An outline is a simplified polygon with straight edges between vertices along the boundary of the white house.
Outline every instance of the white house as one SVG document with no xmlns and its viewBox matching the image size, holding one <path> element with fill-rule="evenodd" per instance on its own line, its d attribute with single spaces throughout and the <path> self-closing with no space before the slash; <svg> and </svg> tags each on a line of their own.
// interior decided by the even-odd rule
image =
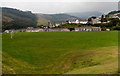
<svg viewBox="0 0 120 76">
<path fill-rule="evenodd" d="M 80 24 L 87 24 L 89 22 L 87 21 L 80 21 Z"/>
<path fill-rule="evenodd" d="M 8 30 L 3 31 L 6 33 L 7 33 L 11 32 Z"/>
<path fill-rule="evenodd" d="M 100 20 L 96 18 L 97 19 L 93 19 L 92 17 L 92 24 L 100 24 L 102 22 Z"/>
<path fill-rule="evenodd" d="M 55 26 L 59 26 L 61 24 L 56 23 Z"/>
<path fill-rule="evenodd" d="M 76 20 L 72 20 L 70 21 L 69 19 L 68 23 L 71 24 L 72 23 L 79 24 L 80 22 L 77 18 Z"/>
<path fill-rule="evenodd" d="M 110 31 L 110 29 L 106 29 L 106 31 Z"/>
</svg>

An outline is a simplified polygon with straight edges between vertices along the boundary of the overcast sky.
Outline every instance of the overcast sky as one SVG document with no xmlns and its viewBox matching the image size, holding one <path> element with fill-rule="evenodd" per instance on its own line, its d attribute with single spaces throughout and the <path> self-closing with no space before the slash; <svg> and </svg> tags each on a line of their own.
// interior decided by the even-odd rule
<svg viewBox="0 0 120 76">
<path fill-rule="evenodd" d="M 118 1 L 120 0 L 28 0 L 30 1 L 24 0 L 3 0 L 2 3 L 2 7 L 8 7 L 20 9 L 26 11 L 31 11 L 35 13 L 50 13 L 48 14 L 53 13 L 62 13 L 77 12 L 93 11 L 99 11 L 103 13 L 106 13 L 112 10 L 117 10 L 118 8 Z"/>
<path fill-rule="evenodd" d="M 3 2 L 118 2 L 120 0 L 0 0 Z"/>
</svg>

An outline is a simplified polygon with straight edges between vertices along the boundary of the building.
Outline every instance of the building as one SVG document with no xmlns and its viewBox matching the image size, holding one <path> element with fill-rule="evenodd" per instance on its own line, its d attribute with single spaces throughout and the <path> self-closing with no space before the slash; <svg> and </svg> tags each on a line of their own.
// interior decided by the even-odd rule
<svg viewBox="0 0 120 76">
<path fill-rule="evenodd" d="M 7 33 L 11 32 L 8 30 L 3 31 L 6 33 Z"/>
<path fill-rule="evenodd" d="M 96 18 L 97 19 L 92 19 L 92 24 L 100 24 L 102 22 L 100 20 Z"/>
<path fill-rule="evenodd" d="M 48 22 L 47 28 L 52 28 L 53 26 L 54 25 L 50 22 Z"/>
<path fill-rule="evenodd" d="M 119 18 L 120 20 L 120 13 L 117 13 L 109 15 L 109 18 Z"/>
<path fill-rule="evenodd" d="M 110 29 L 106 29 L 106 31 L 110 31 Z"/>
<path fill-rule="evenodd" d="M 56 23 L 55 26 L 57 27 L 61 24 Z"/>
<path fill-rule="evenodd" d="M 75 24 L 79 24 L 81 22 L 77 19 L 73 20 L 69 20 L 68 22 L 69 24 L 74 23 Z"/>
<path fill-rule="evenodd" d="M 101 18 L 100 17 L 96 17 L 92 16 L 94 17 L 89 17 L 88 20 L 88 24 L 100 24 L 101 22 Z"/>
<path fill-rule="evenodd" d="M 47 28 L 45 29 L 43 30 L 45 31 L 71 31 L 67 28 Z"/>
<path fill-rule="evenodd" d="M 66 28 L 62 28 L 61 31 L 70 31 L 70 30 Z"/>
<path fill-rule="evenodd" d="M 96 27 L 89 26 L 85 27 L 77 27 L 76 26 L 75 31 L 101 31 L 101 28 L 100 27 Z"/>
<path fill-rule="evenodd" d="M 41 28 L 33 28 L 29 29 L 26 29 L 25 32 L 36 32 L 45 31 Z"/>
<path fill-rule="evenodd" d="M 87 24 L 89 22 L 87 21 L 80 21 L 80 24 Z"/>
</svg>

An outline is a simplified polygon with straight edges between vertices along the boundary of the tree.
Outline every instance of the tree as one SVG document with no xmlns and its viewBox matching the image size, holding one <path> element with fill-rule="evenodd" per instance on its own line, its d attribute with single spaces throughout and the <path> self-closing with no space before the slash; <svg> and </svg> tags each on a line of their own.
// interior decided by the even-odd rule
<svg viewBox="0 0 120 76">
<path fill-rule="evenodd" d="M 108 19 L 110 20 L 110 24 L 113 26 L 116 26 L 120 21 L 118 18 L 110 18 L 112 19 Z"/>
<path fill-rule="evenodd" d="M 117 24 L 117 25 L 112 28 L 115 30 L 120 30 L 120 22 L 118 23 Z"/>
<path fill-rule="evenodd" d="M 104 15 L 102 15 L 101 17 L 101 21 L 103 24 L 104 20 Z"/>
</svg>

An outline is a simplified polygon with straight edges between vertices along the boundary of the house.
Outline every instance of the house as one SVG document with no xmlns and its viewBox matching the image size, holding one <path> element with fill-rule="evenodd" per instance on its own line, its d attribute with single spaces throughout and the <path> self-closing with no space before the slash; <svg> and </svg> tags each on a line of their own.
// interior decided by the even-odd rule
<svg viewBox="0 0 120 76">
<path fill-rule="evenodd" d="M 3 31 L 6 33 L 7 33 L 11 32 L 8 30 Z"/>
<path fill-rule="evenodd" d="M 70 24 L 74 23 L 75 24 L 79 24 L 81 22 L 77 19 L 73 19 L 75 20 L 69 20 L 68 23 Z"/>
<path fill-rule="evenodd" d="M 45 31 L 41 28 L 29 28 L 24 31 L 26 32 L 36 32 Z"/>
<path fill-rule="evenodd" d="M 33 27 L 26 27 L 28 28 L 24 31 L 27 32 L 32 32 L 33 31 Z"/>
<path fill-rule="evenodd" d="M 56 23 L 55 26 L 59 26 L 61 24 Z"/>
<path fill-rule="evenodd" d="M 101 29 L 102 28 L 98 27 L 87 26 L 85 27 L 77 27 L 76 26 L 75 31 L 101 31 Z"/>
<path fill-rule="evenodd" d="M 119 18 L 120 20 L 120 13 L 115 13 L 117 14 L 113 14 L 109 15 L 109 18 Z"/>
<path fill-rule="evenodd" d="M 102 22 L 98 19 L 92 19 L 92 24 L 100 24 Z"/>
<path fill-rule="evenodd" d="M 100 17 L 89 17 L 88 19 L 88 23 L 91 24 L 100 24 L 101 22 L 101 21 Z"/>
<path fill-rule="evenodd" d="M 37 32 L 44 31 L 44 30 L 40 28 L 36 28 L 32 30 L 34 31 L 32 32 Z"/>
<path fill-rule="evenodd" d="M 87 24 L 88 22 L 89 21 L 85 20 L 73 19 L 74 20 L 69 20 L 68 23 L 70 24 L 74 23 L 75 24 Z"/>
<path fill-rule="evenodd" d="M 6 30 L 3 32 L 8 33 L 15 32 L 13 33 L 17 32 L 20 32 L 20 30 L 16 30 L 12 29 L 13 30 L 9 29 L 11 30 Z"/>
<path fill-rule="evenodd" d="M 65 28 L 48 28 L 44 29 L 44 31 L 71 31 L 69 29 Z"/>
<path fill-rule="evenodd" d="M 87 21 L 80 21 L 80 24 L 87 24 L 89 22 Z"/>
<path fill-rule="evenodd" d="M 106 31 L 110 31 L 110 29 L 106 29 Z"/>
<path fill-rule="evenodd" d="M 111 22 L 109 21 L 105 22 L 101 22 L 104 24 Z"/>
<path fill-rule="evenodd" d="M 48 23 L 47 28 L 50 28 L 55 27 L 55 23 L 49 22 Z"/>
<path fill-rule="evenodd" d="M 70 30 L 66 28 L 62 28 L 61 31 L 70 31 Z"/>
</svg>

